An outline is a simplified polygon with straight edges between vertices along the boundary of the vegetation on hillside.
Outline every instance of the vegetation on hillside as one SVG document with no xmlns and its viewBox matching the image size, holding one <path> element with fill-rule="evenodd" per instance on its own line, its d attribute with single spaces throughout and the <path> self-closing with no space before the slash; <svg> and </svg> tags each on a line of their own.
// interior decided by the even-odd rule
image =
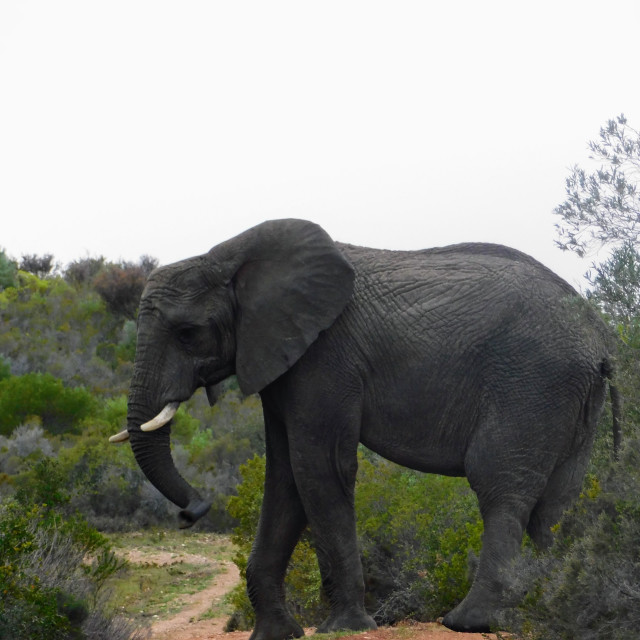
<svg viewBox="0 0 640 640">
<path fill-rule="evenodd" d="M 0 265 L 8 275 L 0 291 L 0 496 L 11 496 L 31 472 L 33 464 L 42 458 L 56 458 L 63 468 L 71 501 L 91 523 L 107 531 L 133 529 L 159 523 L 172 525 L 174 508 L 146 481 L 134 462 L 129 447 L 109 444 L 108 437 L 126 426 L 126 395 L 135 354 L 135 312 L 147 274 L 158 264 L 152 258 L 143 257 L 139 264 L 109 264 L 105 260 L 92 258 L 73 262 L 66 271 L 50 272 L 51 257 L 26 256 L 19 265 L 37 273 L 24 271 L 0 252 Z M 240 480 L 238 466 L 250 456 L 263 451 L 262 417 L 258 398 L 243 398 L 232 381 L 214 408 L 209 407 L 204 394 L 196 396 L 180 410 L 173 428 L 174 456 L 185 477 L 213 497 L 214 507 L 202 526 L 211 530 L 226 531 L 232 522 L 226 511 L 226 500 Z"/>
<path fill-rule="evenodd" d="M 136 465 L 128 446 L 109 444 L 108 437 L 126 426 L 126 395 L 135 354 L 135 313 L 145 278 L 157 262 L 145 257 L 137 264 L 109 264 L 101 258 L 75 261 L 66 270 L 54 269 L 52 256 L 25 256 L 19 264 L 0 251 L 0 547 L 0 601 L 0 638 L 126 638 L 132 626 L 118 622 L 99 631 L 103 614 L 101 584 L 107 568 L 99 565 L 108 546 L 98 532 L 125 531 L 157 525 L 176 527 L 175 508 L 148 483 Z M 264 450 L 260 401 L 255 397 L 243 398 L 233 381 L 227 385 L 216 406 L 210 409 L 204 393 L 195 397 L 180 410 L 173 425 L 174 457 L 184 476 L 213 499 L 214 506 L 199 527 L 224 532 L 233 524 L 225 506 L 240 480 L 238 467 L 249 457 Z M 82 559 L 96 553 L 99 584 Z"/>
<path fill-rule="evenodd" d="M 110 445 L 106 439 L 126 426 L 126 395 L 135 354 L 137 305 L 145 279 L 157 261 L 145 256 L 137 263 L 110 264 L 103 258 L 85 258 L 60 269 L 52 256 L 23 255 L 19 262 L 0 252 L 0 638 L 126 638 L 132 626 L 106 612 L 104 582 L 120 568 L 102 532 L 131 531 L 156 525 L 174 527 L 176 509 L 145 480 L 127 446 Z M 559 245 L 582 254 L 596 243 L 610 244 L 612 254 L 590 271 L 588 297 L 619 337 L 616 384 L 624 399 L 623 445 L 618 460 L 613 456 L 611 411 L 605 410 L 581 499 L 556 527 L 554 547 L 543 553 L 527 548 L 513 585 L 514 603 L 526 592 L 523 603 L 505 614 L 503 626 L 528 640 L 559 638 L 589 640 L 632 637 L 640 625 L 640 259 L 637 245 L 639 136 L 622 115 L 605 126 L 590 150 L 602 164 L 594 173 L 575 167 L 567 181 L 567 200 L 557 208 Z M 391 623 L 403 618 L 434 619 L 453 607 L 465 594 L 469 584 L 469 562 L 481 544 L 482 526 L 474 496 L 464 480 L 422 475 L 387 463 L 362 447 L 356 493 L 358 532 L 367 588 L 367 607 L 380 623 Z M 175 462 L 186 479 L 213 499 L 214 507 L 198 526 L 211 531 L 234 531 L 237 564 L 243 573 L 257 525 L 264 473 L 263 424 L 259 397 L 243 397 L 232 379 L 212 409 L 202 392 L 183 405 L 174 420 L 172 443 Z M 287 595 L 294 612 L 303 624 L 315 624 L 328 612 L 313 548 L 313 532 L 307 532 L 296 549 L 287 578 Z M 233 595 L 235 626 L 251 624 L 252 612 L 242 586 Z"/>
</svg>

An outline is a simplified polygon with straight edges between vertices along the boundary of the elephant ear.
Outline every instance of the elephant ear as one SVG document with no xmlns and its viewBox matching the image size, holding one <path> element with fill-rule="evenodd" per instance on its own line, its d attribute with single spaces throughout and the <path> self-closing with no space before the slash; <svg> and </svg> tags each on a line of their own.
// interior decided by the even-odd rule
<svg viewBox="0 0 640 640">
<path fill-rule="evenodd" d="M 342 312 L 352 294 L 354 277 L 353 269 L 329 235 L 318 225 L 303 220 L 279 220 L 263 223 L 242 235 L 249 235 L 248 250 L 232 281 L 238 306 L 236 318 L 236 373 L 241 390 L 247 394 L 259 391 L 287 371 L 316 339 L 320 332 L 328 328 Z"/>
</svg>

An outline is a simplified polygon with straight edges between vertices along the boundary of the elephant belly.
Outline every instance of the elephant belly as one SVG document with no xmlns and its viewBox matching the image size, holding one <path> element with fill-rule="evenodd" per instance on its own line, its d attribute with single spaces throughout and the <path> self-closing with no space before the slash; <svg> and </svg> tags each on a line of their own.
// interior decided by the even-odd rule
<svg viewBox="0 0 640 640">
<path fill-rule="evenodd" d="M 393 462 L 412 469 L 425 472 L 451 476 L 465 476 L 462 452 L 452 452 L 449 448 L 427 447 L 421 450 L 409 450 L 402 445 L 398 446 L 375 437 L 372 441 L 363 436 L 360 441 L 367 447 L 379 455 Z"/>
<path fill-rule="evenodd" d="M 465 476 L 464 459 L 473 420 L 464 415 L 448 416 L 434 408 L 415 406 L 409 410 L 406 405 L 397 408 L 393 403 L 386 403 L 385 409 L 364 412 L 360 436 L 360 442 L 376 453 L 393 462 L 420 471 L 453 476 Z"/>
</svg>

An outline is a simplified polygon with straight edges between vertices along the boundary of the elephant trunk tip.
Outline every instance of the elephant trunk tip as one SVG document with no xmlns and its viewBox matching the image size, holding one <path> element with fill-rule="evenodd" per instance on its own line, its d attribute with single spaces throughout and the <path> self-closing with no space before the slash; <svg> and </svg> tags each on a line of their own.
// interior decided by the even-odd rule
<svg viewBox="0 0 640 640">
<path fill-rule="evenodd" d="M 182 529 L 189 528 L 198 520 L 208 512 L 212 505 L 210 501 L 203 500 L 199 498 L 190 502 L 185 509 L 181 510 L 178 515 L 179 521 L 179 528 Z"/>
</svg>

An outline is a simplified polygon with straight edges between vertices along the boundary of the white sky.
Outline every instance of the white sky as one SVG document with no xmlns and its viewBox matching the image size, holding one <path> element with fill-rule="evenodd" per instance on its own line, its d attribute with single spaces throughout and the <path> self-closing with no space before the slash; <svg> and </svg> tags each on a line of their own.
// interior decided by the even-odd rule
<svg viewBox="0 0 640 640">
<path fill-rule="evenodd" d="M 268 218 L 299 217 L 318 221 L 337 240 L 385 248 L 419 248 L 473 240 L 505 243 L 533 254 L 575 284 L 590 264 L 556 250 L 553 208 L 564 200 L 564 181 L 573 163 L 586 164 L 588 142 L 608 119 L 624 112 L 633 126 L 640 127 L 640 2 L 636 0 L 545 0 L 331 1 L 283 1 L 0 0 L 0 246 L 17 259 L 24 253 L 53 253 L 62 264 L 88 255 L 133 260 L 147 253 L 166 263 L 203 252 L 223 240 Z"/>
</svg>

